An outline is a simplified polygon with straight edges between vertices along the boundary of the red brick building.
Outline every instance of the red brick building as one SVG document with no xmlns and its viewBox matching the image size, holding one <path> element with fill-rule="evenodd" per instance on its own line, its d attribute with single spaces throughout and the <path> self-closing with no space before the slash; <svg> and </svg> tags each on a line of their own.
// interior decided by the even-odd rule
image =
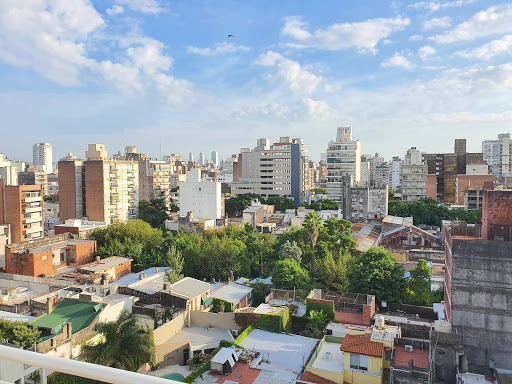
<svg viewBox="0 0 512 384">
<path fill-rule="evenodd" d="M 93 274 L 99 276 L 100 278 L 103 274 L 108 281 L 113 281 L 117 280 L 131 272 L 131 264 L 132 260 L 127 258 L 116 256 L 111 257 L 95 261 L 81 266 L 77 268 L 77 272 L 86 274 L 91 275 Z"/>
<path fill-rule="evenodd" d="M 503 240 L 507 242 L 512 242 L 512 190 L 486 190 L 483 194 L 482 227 L 482 239 L 491 241 L 496 240 Z"/>
<path fill-rule="evenodd" d="M 426 184 L 426 198 L 431 198 L 435 200 L 437 200 L 437 176 L 434 174 L 429 174 L 427 175 Z"/>
<path fill-rule="evenodd" d="M 5 257 L 6 261 L 6 272 L 16 274 L 38 277 L 55 275 L 59 267 L 68 266 L 76 267 L 90 262 L 94 260 L 94 255 L 96 251 L 96 242 L 93 240 L 75 240 L 70 234 L 66 233 L 41 239 L 15 243 L 7 245 Z"/>
<path fill-rule="evenodd" d="M 479 196 L 481 196 L 483 190 L 490 189 L 494 189 L 494 184 L 497 178 L 493 175 L 457 175 L 456 188 L 456 205 L 467 205 L 467 195 L 470 190 L 475 190 L 479 191 Z M 477 209 L 481 207 L 481 197 L 480 199 L 480 203 Z"/>
</svg>

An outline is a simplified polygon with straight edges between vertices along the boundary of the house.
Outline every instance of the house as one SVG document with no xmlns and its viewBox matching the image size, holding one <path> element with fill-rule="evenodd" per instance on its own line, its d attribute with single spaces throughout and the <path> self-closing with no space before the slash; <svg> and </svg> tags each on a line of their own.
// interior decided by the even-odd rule
<svg viewBox="0 0 512 384">
<path fill-rule="evenodd" d="M 216 290 L 211 294 L 212 299 L 216 299 L 231 303 L 233 310 L 250 306 L 251 302 L 251 295 L 253 288 L 246 286 L 234 283 L 229 283 L 222 286 Z"/>
<path fill-rule="evenodd" d="M 442 250 L 442 243 L 440 238 L 411 224 L 410 226 L 402 226 L 383 233 L 380 238 L 380 245 L 387 249 L 397 249 L 401 250 L 418 249 L 429 249 Z"/>
<path fill-rule="evenodd" d="M 264 206 L 260 204 L 261 205 L 253 205 L 247 208 L 243 211 L 243 222 L 246 223 L 250 223 L 256 226 L 264 222 L 265 211 Z"/>
<path fill-rule="evenodd" d="M 139 303 L 150 304 L 155 304 L 160 302 L 160 296 L 159 292 L 163 290 L 164 282 L 167 282 L 167 278 L 165 272 L 169 267 L 152 267 L 138 273 L 131 273 L 110 284 L 113 293 L 117 293 L 139 297 Z"/>
<path fill-rule="evenodd" d="M 80 266 L 77 270 L 78 273 L 82 273 L 88 275 L 94 275 L 98 277 L 98 280 L 104 279 L 106 281 L 113 281 L 117 280 L 131 272 L 131 264 L 132 260 L 127 258 L 115 256 L 100 260 L 98 256 L 96 261 Z"/>
<path fill-rule="evenodd" d="M 168 283 L 164 283 L 164 288 L 161 292 L 161 305 L 165 307 L 185 308 L 194 311 L 200 311 L 209 309 L 211 302 L 210 296 L 211 288 L 210 284 L 190 277 L 186 277 L 173 284 Z"/>
</svg>

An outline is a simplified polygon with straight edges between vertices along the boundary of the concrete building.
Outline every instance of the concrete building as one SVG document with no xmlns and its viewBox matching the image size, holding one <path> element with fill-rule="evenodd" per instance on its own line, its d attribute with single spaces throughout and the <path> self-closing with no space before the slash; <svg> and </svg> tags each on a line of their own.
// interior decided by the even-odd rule
<svg viewBox="0 0 512 384">
<path fill-rule="evenodd" d="M 491 173 L 495 176 L 499 178 L 503 176 L 508 176 L 511 174 L 512 164 L 512 144 L 509 133 L 498 134 L 498 140 L 484 140 L 482 143 L 483 160 L 491 167 Z"/>
<path fill-rule="evenodd" d="M 391 161 L 390 172 L 390 184 L 389 182 L 390 187 L 394 192 L 400 188 L 401 188 L 402 178 L 402 173 L 403 161 L 398 156 L 394 156 L 392 162 Z"/>
<path fill-rule="evenodd" d="M 191 151 L 189 154 L 189 162 L 194 162 L 194 155 Z"/>
<path fill-rule="evenodd" d="M 291 198 L 298 204 L 300 200 L 306 197 L 308 192 L 311 188 L 309 170 L 309 155 L 301 138 L 294 139 L 290 137 L 281 137 L 279 142 L 270 145 L 269 139 L 263 138 L 258 140 L 256 148 L 242 148 L 237 161 L 233 163 L 233 173 L 232 196 L 248 193 L 254 193 L 267 198 L 271 196 L 283 196 Z"/>
<path fill-rule="evenodd" d="M 202 167 L 203 166 L 206 164 L 205 161 L 205 156 L 204 152 L 200 152 L 199 155 L 199 163 Z"/>
<path fill-rule="evenodd" d="M 457 197 L 456 202 L 457 205 L 464 205 L 466 210 L 476 210 L 482 208 L 482 204 L 483 190 L 493 190 L 497 178 L 493 175 L 484 174 L 486 175 L 457 175 L 456 184 Z"/>
<path fill-rule="evenodd" d="M 89 144 L 89 150 L 85 153 L 89 160 L 59 161 L 59 184 L 60 188 L 59 213 L 61 221 L 71 219 L 87 217 L 89 220 L 105 222 L 111 224 L 138 218 L 139 194 L 139 170 L 137 161 L 107 160 L 107 153 L 104 146 L 100 144 Z"/>
<path fill-rule="evenodd" d="M 96 242 L 92 240 L 75 240 L 70 234 L 63 234 L 39 239 L 13 243 L 6 246 L 6 269 L 7 273 L 31 276 L 35 277 L 56 275 L 57 268 L 68 265 L 76 267 L 94 260 L 94 254 L 96 251 Z"/>
<path fill-rule="evenodd" d="M 361 145 L 359 140 L 352 141 L 352 127 L 337 127 L 336 141 L 328 143 L 327 156 L 327 174 L 326 193 L 329 200 L 340 202 L 342 201 L 342 177 L 348 175 L 352 177 L 354 184 L 361 184 Z"/>
<path fill-rule="evenodd" d="M 369 220 L 382 220 L 387 216 L 388 210 L 388 186 L 380 187 L 366 187 L 354 186 L 351 175 L 342 176 L 342 211 L 344 219 L 354 222 L 365 222 Z"/>
<path fill-rule="evenodd" d="M 217 167 L 219 167 L 219 153 L 216 151 L 212 151 L 211 154 L 211 160 L 213 164 Z"/>
<path fill-rule="evenodd" d="M 164 161 L 146 159 L 139 161 L 139 200 L 149 201 L 152 199 L 158 199 L 163 201 L 169 213 L 170 213 L 172 201 L 172 194 L 170 190 L 173 188 L 173 179 L 175 175 L 176 167 Z"/>
<path fill-rule="evenodd" d="M 111 281 L 115 281 L 131 273 L 131 265 L 132 259 L 116 256 L 106 258 L 82 265 L 77 268 L 77 272 L 89 275 L 96 275 L 97 279 L 106 283 Z"/>
<path fill-rule="evenodd" d="M 446 353 L 444 359 L 453 356 L 453 362 L 447 361 L 463 371 L 470 365 L 487 367 L 492 363 L 497 368 L 512 368 L 512 325 L 510 321 L 510 304 L 512 300 L 512 234 L 512 216 L 509 211 L 512 206 L 512 191 L 486 191 L 483 196 L 482 226 L 450 223 L 443 228 L 445 247 L 445 304 L 446 318 L 451 324 L 451 335 L 441 337 L 444 344 L 452 343 L 450 354 Z M 436 362 L 436 370 L 444 372 L 443 361 Z"/>
<path fill-rule="evenodd" d="M 48 143 L 37 143 L 33 145 L 33 163 L 39 171 L 46 173 L 53 173 L 52 146 Z"/>
<path fill-rule="evenodd" d="M 370 169 L 371 165 L 369 161 L 361 161 L 361 183 L 360 181 L 361 186 L 366 187 L 370 186 L 370 181 L 371 177 L 370 174 Z"/>
<path fill-rule="evenodd" d="M 0 227 L 0 268 L 4 268 L 5 266 L 5 246 L 10 243 L 11 243 L 10 226 L 9 224 L 1 224 Z"/>
<path fill-rule="evenodd" d="M 18 172 L 18 185 L 41 185 L 43 194 L 43 196 L 49 196 L 48 174 L 41 171 L 34 170 L 27 172 Z"/>
<path fill-rule="evenodd" d="M 194 219 L 220 219 L 222 216 L 222 211 L 221 184 L 218 182 L 201 182 L 201 169 L 191 169 L 187 174 L 187 180 L 184 182 L 180 182 L 180 216 L 186 216 L 191 212 Z"/>
<path fill-rule="evenodd" d="M 0 181 L 0 224 L 10 224 L 11 238 L 13 242 L 19 242 L 32 239 L 36 239 L 44 237 L 44 224 L 43 201 L 42 189 L 40 185 L 34 185 L 4 186 L 2 178 Z"/>
<path fill-rule="evenodd" d="M 426 197 L 427 185 L 427 166 L 422 164 L 422 159 L 421 152 L 416 147 L 412 147 L 407 150 L 402 168 L 402 200 L 406 202 L 413 202 Z"/>
</svg>

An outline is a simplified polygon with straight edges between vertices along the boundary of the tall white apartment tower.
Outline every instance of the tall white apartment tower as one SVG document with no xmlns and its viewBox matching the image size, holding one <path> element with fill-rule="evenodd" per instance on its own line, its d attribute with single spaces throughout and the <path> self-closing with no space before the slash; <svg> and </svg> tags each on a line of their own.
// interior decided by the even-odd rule
<svg viewBox="0 0 512 384">
<path fill-rule="evenodd" d="M 337 127 L 336 142 L 329 142 L 327 152 L 327 177 L 326 188 L 327 198 L 334 201 L 342 202 L 342 176 L 351 175 L 354 183 L 358 185 L 361 183 L 361 145 L 359 140 L 352 140 L 352 127 Z"/>
<path fill-rule="evenodd" d="M 413 202 L 419 199 L 427 197 L 426 196 L 427 165 L 422 163 L 422 156 L 420 151 L 416 147 L 412 147 L 406 151 L 404 163 L 402 167 L 402 200 L 405 202 Z"/>
<path fill-rule="evenodd" d="M 204 152 L 200 152 L 199 155 L 199 164 L 202 166 L 206 165 L 205 164 L 205 156 Z"/>
<path fill-rule="evenodd" d="M 219 164 L 219 153 L 216 151 L 212 151 L 211 154 L 211 160 L 218 168 Z"/>
<path fill-rule="evenodd" d="M 189 162 L 194 162 L 194 155 L 191 151 L 189 154 Z"/>
<path fill-rule="evenodd" d="M 491 167 L 491 173 L 497 177 L 510 175 L 512 168 L 512 144 L 509 132 L 505 134 L 499 134 L 497 140 L 484 140 L 482 143 L 483 160 Z"/>
<path fill-rule="evenodd" d="M 44 143 L 37 143 L 33 145 L 33 164 L 36 166 L 37 170 L 47 173 L 53 173 L 52 156 L 52 148 L 51 144 L 42 142 Z"/>
</svg>

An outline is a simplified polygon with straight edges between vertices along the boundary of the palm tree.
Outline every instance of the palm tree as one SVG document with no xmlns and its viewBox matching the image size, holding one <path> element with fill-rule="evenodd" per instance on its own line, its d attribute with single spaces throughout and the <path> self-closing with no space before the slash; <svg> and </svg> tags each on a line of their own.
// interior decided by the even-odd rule
<svg viewBox="0 0 512 384">
<path fill-rule="evenodd" d="M 308 230 L 308 234 L 311 240 L 312 248 L 312 258 L 311 260 L 312 268 L 314 268 L 315 262 L 315 256 L 314 249 L 318 238 L 322 220 L 319 214 L 313 211 L 307 215 L 304 221 L 303 226 Z"/>
<path fill-rule="evenodd" d="M 98 343 L 84 343 L 82 346 L 81 359 L 91 363 L 103 365 L 131 371 L 136 371 L 139 367 L 145 363 L 152 363 L 154 354 L 154 346 L 152 332 L 145 332 L 136 324 L 136 320 L 133 316 L 131 318 L 127 312 L 122 314 L 117 322 L 98 323 L 95 327 L 96 331 L 101 333 L 103 340 Z"/>
</svg>

